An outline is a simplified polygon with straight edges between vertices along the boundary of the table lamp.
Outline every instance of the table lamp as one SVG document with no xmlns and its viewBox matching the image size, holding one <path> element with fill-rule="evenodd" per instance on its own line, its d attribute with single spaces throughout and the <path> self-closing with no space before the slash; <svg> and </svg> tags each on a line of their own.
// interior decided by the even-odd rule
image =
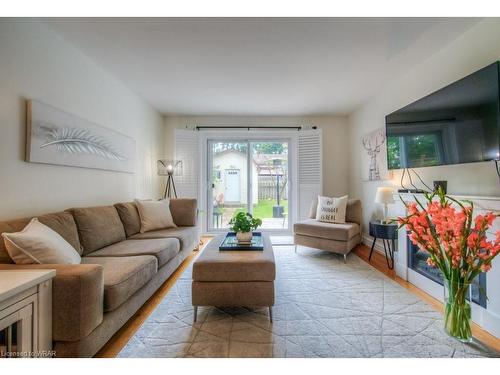
<svg viewBox="0 0 500 375">
<path fill-rule="evenodd" d="M 389 204 L 393 204 L 395 202 L 393 196 L 394 192 L 392 188 L 388 187 L 378 187 L 377 190 L 375 199 L 375 203 L 379 203 L 384 205 L 384 216 L 382 222 L 384 224 L 387 220 L 387 213 L 388 209 L 387 205 Z"/>
<path fill-rule="evenodd" d="M 164 198 L 170 198 L 172 197 L 177 198 L 177 195 L 173 175 L 180 176 L 182 175 L 182 161 L 178 160 L 171 160 L 161 159 L 157 161 L 157 171 L 158 175 L 163 176 L 167 176 L 167 181 L 164 196 Z"/>
</svg>

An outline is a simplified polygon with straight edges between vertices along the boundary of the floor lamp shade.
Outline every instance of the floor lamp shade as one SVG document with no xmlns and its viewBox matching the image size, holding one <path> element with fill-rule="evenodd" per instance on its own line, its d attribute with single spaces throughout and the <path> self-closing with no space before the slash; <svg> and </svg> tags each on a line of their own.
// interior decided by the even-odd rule
<svg viewBox="0 0 500 375">
<path fill-rule="evenodd" d="M 167 176 L 167 181 L 164 196 L 164 198 L 177 198 L 177 194 L 176 190 L 173 176 L 182 176 L 182 161 L 178 160 L 173 160 L 161 159 L 157 161 L 157 171 L 158 175 L 163 176 Z"/>
<path fill-rule="evenodd" d="M 161 176 L 167 176 L 170 174 L 172 174 L 176 176 L 182 176 L 182 161 L 178 160 L 173 160 L 161 159 L 157 161 L 157 174 Z"/>
</svg>

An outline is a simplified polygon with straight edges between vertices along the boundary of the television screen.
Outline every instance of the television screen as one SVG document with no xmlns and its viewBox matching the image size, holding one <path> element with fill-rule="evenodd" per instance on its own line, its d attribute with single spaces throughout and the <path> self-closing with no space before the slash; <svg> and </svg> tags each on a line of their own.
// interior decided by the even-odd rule
<svg viewBox="0 0 500 375">
<path fill-rule="evenodd" d="M 417 101 L 386 116 L 388 169 L 412 168 L 493 160 L 499 158 L 499 61 L 488 66 Z"/>
</svg>

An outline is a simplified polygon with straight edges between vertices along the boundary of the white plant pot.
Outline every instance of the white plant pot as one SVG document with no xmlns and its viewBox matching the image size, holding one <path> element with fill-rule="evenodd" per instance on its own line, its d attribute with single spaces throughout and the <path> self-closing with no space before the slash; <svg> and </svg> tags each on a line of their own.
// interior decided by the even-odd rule
<svg viewBox="0 0 500 375">
<path fill-rule="evenodd" d="M 238 242 L 250 242 L 252 239 L 253 232 L 237 232 L 236 235 Z"/>
</svg>

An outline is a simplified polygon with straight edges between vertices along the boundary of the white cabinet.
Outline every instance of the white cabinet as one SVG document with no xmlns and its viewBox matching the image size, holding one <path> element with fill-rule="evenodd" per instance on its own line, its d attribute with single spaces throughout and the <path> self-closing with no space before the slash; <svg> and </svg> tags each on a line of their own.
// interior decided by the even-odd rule
<svg viewBox="0 0 500 375">
<path fill-rule="evenodd" d="M 18 270 L 14 271 L 0 271 L 0 357 L 50 357 L 52 346 L 52 278 L 56 275 L 54 270 Z"/>
</svg>

